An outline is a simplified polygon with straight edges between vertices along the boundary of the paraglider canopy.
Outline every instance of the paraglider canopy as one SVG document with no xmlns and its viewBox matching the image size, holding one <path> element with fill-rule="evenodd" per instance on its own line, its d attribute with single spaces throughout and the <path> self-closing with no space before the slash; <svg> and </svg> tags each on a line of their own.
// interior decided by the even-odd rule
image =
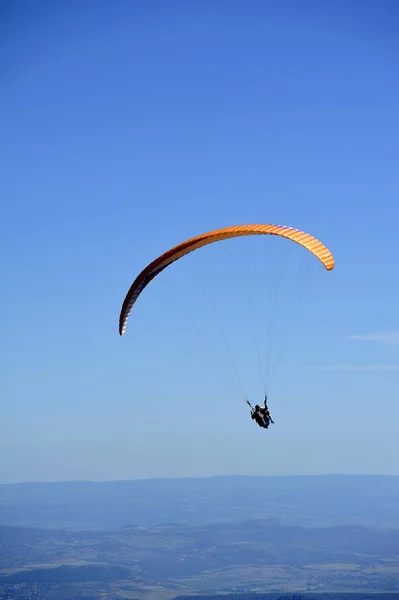
<svg viewBox="0 0 399 600">
<path fill-rule="evenodd" d="M 125 332 L 129 316 L 135 302 L 146 286 L 160 273 L 167 267 L 182 257 L 197 249 L 212 243 L 241 236 L 262 235 L 274 235 L 286 238 L 304 247 L 317 257 L 328 271 L 334 269 L 334 259 L 331 253 L 323 243 L 314 237 L 300 230 L 285 226 L 266 224 L 250 224 L 223 228 L 208 232 L 187 240 L 169 250 L 152 261 L 136 278 L 129 290 L 124 300 L 120 314 L 119 323 L 119 333 L 122 337 Z"/>
</svg>

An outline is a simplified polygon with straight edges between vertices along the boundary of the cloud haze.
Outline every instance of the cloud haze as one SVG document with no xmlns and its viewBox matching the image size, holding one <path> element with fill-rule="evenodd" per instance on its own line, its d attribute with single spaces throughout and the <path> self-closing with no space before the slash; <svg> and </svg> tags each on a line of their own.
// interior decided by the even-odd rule
<svg viewBox="0 0 399 600">
<path fill-rule="evenodd" d="M 334 364 L 330 365 L 311 365 L 304 367 L 308 369 L 331 371 L 365 371 L 363 372 L 372 371 L 399 371 L 399 364 L 372 364 L 368 365 L 342 364 Z"/>
<path fill-rule="evenodd" d="M 363 341 L 378 342 L 390 345 L 399 345 L 399 331 L 391 331 L 393 332 L 378 333 L 374 334 L 352 335 L 348 336 L 348 339 L 353 340 L 359 341 Z"/>
</svg>

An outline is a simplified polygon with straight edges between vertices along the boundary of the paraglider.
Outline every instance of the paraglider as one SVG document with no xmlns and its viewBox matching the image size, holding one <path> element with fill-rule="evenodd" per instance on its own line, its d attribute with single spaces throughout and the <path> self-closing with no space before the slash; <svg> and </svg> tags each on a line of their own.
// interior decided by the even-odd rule
<svg viewBox="0 0 399 600">
<path fill-rule="evenodd" d="M 265 235 L 278 236 L 293 241 L 308 250 L 320 261 L 327 271 L 331 271 L 334 267 L 334 257 L 327 247 L 320 241 L 314 237 L 300 230 L 286 226 L 267 224 L 248 224 L 228 227 L 211 231 L 189 239 L 172 248 L 156 258 L 141 271 L 132 284 L 124 300 L 119 317 L 119 334 L 123 336 L 126 330 L 128 319 L 135 303 L 149 283 L 171 264 L 197 249 L 213 243 L 242 236 Z M 255 408 L 246 400 L 251 409 L 251 417 L 261 428 L 268 429 L 270 423 L 275 424 L 267 405 L 267 394 L 265 394 L 264 407 L 255 404 Z"/>
<path fill-rule="evenodd" d="M 270 423 L 275 424 L 275 422 L 272 418 L 269 410 L 267 404 L 268 399 L 267 394 L 265 394 L 264 403 L 263 408 L 258 405 L 252 406 L 247 399 L 247 403 L 250 407 L 251 411 L 251 418 L 256 421 L 259 426 L 263 428 L 268 429 Z"/>
</svg>

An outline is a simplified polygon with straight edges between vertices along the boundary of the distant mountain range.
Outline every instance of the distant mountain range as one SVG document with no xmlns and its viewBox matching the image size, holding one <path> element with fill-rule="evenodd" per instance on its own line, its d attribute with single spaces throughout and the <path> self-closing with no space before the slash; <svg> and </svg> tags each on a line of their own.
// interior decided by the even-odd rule
<svg viewBox="0 0 399 600">
<path fill-rule="evenodd" d="M 339 600 L 330 595 L 342 591 L 348 600 L 355 591 L 364 593 L 357 600 L 381 600 L 373 594 L 393 592 L 399 600 L 399 477 L 337 475 L 305 477 L 216 477 L 200 479 L 163 479 L 110 482 L 29 483 L 0 486 L 0 600 L 88 600 L 128 598 L 132 600 L 168 600 L 198 597 L 212 599 L 252 600 L 259 593 L 272 593 L 268 600 L 277 600 L 278 595 L 317 592 L 319 596 L 304 596 L 301 600 Z"/>
<path fill-rule="evenodd" d="M 171 523 L 199 526 L 222 522 L 236 523 L 255 518 L 273 520 L 280 524 L 313 527 L 360 525 L 379 528 L 399 528 L 399 476 L 327 475 L 326 476 L 258 477 L 237 476 L 204 478 L 160 479 L 108 482 L 29 483 L 0 485 L 0 524 L 69 530 L 86 529 L 116 529 L 130 524 L 151 527 Z"/>
</svg>

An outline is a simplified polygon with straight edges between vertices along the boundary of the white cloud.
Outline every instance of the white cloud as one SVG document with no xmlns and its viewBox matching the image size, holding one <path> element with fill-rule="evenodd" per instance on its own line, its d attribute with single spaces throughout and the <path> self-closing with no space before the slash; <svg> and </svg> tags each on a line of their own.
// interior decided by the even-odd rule
<svg viewBox="0 0 399 600">
<path fill-rule="evenodd" d="M 390 345 L 399 345 L 399 331 L 388 332 L 375 334 L 351 335 L 347 338 L 351 340 L 363 341 L 378 342 Z"/>
<path fill-rule="evenodd" d="M 334 364 L 330 365 L 313 365 L 298 367 L 307 369 L 327 371 L 361 371 L 365 372 L 378 371 L 399 371 L 399 364 L 371 364 L 367 365 L 343 364 Z"/>
</svg>

